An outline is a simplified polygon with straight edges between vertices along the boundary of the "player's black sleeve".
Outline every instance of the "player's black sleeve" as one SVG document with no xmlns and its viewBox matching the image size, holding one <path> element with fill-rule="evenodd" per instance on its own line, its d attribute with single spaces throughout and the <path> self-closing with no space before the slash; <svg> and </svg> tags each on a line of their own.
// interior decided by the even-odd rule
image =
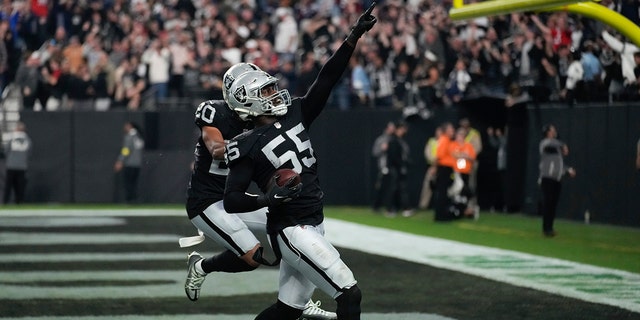
<svg viewBox="0 0 640 320">
<path fill-rule="evenodd" d="M 225 211 L 229 213 L 237 213 L 253 211 L 265 206 L 264 202 L 257 200 L 260 198 L 256 195 L 251 195 L 246 193 L 247 190 L 252 180 L 253 167 L 251 159 L 247 158 L 244 158 L 239 160 L 234 164 L 227 177 L 223 203 Z"/>
<path fill-rule="evenodd" d="M 321 69 L 315 81 L 311 86 L 304 97 L 302 97 L 302 103 L 303 124 L 308 128 L 313 120 L 318 116 L 323 109 L 327 101 L 334 86 L 339 80 L 347 67 L 350 59 L 354 51 L 354 47 L 345 41 L 333 55 L 329 59 Z"/>
</svg>

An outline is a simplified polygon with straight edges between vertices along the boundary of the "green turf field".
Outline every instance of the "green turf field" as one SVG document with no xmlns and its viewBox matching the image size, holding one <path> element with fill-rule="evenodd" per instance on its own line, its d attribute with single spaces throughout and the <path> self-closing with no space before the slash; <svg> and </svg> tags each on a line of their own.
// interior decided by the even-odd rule
<svg viewBox="0 0 640 320">
<path fill-rule="evenodd" d="M 378 227 L 382 227 L 415 234 L 510 250 L 563 259 L 588 264 L 640 273 L 640 229 L 598 224 L 588 224 L 560 219 L 556 220 L 555 226 L 558 236 L 551 238 L 542 237 L 541 218 L 518 214 L 502 214 L 482 212 L 478 220 L 462 220 L 445 223 L 433 221 L 433 212 L 424 210 L 412 217 L 406 218 L 402 217 L 390 218 L 374 213 L 367 208 L 345 207 L 330 207 L 324 213 L 329 217 Z"/>
</svg>

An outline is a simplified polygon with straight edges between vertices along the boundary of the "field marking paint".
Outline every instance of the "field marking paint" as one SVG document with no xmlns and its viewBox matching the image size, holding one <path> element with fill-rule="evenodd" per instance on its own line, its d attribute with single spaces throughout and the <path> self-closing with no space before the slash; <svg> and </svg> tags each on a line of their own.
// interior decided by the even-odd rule
<svg viewBox="0 0 640 320">
<path fill-rule="evenodd" d="M 4 320 L 172 320 L 176 319 L 185 320 L 210 320 L 215 318 L 215 320 L 240 320 L 253 319 L 256 315 L 238 315 L 216 314 L 214 318 L 212 315 L 192 315 L 186 314 L 184 315 L 170 315 L 138 316 L 134 315 L 114 316 L 91 316 L 69 317 L 70 316 L 59 317 L 52 316 L 40 317 L 0 318 Z M 436 315 L 411 313 L 391 313 L 387 314 L 373 313 L 363 313 L 361 318 L 369 320 L 387 320 L 391 319 L 396 320 L 456 320 L 451 318 Z"/>
<path fill-rule="evenodd" d="M 175 289 L 182 287 L 186 276 L 186 263 L 184 271 L 151 271 L 147 270 L 137 271 L 63 271 L 49 272 L 45 271 L 29 272 L 0 272 L 0 282 L 2 286 L 0 293 L 0 299 L 10 300 L 27 299 L 80 299 L 149 298 L 184 297 L 184 291 Z M 241 274 L 228 273 L 223 275 L 213 274 L 208 276 L 202 287 L 203 292 L 210 296 L 233 296 L 260 293 L 277 293 L 278 283 L 278 269 L 261 268 L 255 271 Z M 129 285 L 119 285 L 107 286 L 94 284 L 100 281 L 130 283 Z M 59 286 L 60 283 L 76 284 L 73 286 Z M 133 286 L 137 290 L 130 290 Z"/>
<path fill-rule="evenodd" d="M 179 235 L 151 234 L 115 233 L 47 233 L 45 232 L 41 233 L 31 232 L 27 233 L 13 232 L 0 232 L 0 242 L 3 246 L 18 245 L 52 245 L 75 244 L 114 244 L 137 243 L 161 243 L 170 242 L 178 244 Z"/>
<path fill-rule="evenodd" d="M 628 272 L 517 252 L 468 244 L 447 240 L 409 234 L 397 231 L 366 226 L 334 219 L 325 219 L 327 238 L 336 246 L 438 267 L 515 285 L 539 290 L 595 303 L 600 303 L 640 312 L 640 275 Z"/>
<path fill-rule="evenodd" d="M 0 217 L 7 217 L 81 217 L 85 218 L 98 217 L 141 217 L 164 216 L 187 216 L 186 211 L 179 209 L 32 209 L 4 210 L 0 209 Z"/>
<path fill-rule="evenodd" d="M 3 219 L 0 220 L 0 227 L 46 227 L 50 228 L 57 227 L 73 227 L 82 226 L 86 227 L 93 226 L 112 226 L 123 225 L 126 223 L 126 219 L 122 218 L 108 217 L 83 217 L 83 219 L 79 219 L 76 217 L 43 217 L 36 219 L 26 219 L 23 217 L 4 217 L 4 213 L 2 213 Z"/>
<path fill-rule="evenodd" d="M 0 254 L 0 261 L 4 262 L 17 263 L 54 262 L 83 262 L 116 261 L 126 262 L 129 261 L 158 261 L 185 260 L 188 254 L 184 253 L 158 253 L 154 252 L 134 253 L 91 253 L 75 252 L 73 253 L 46 253 L 28 254 L 22 253 Z"/>
</svg>

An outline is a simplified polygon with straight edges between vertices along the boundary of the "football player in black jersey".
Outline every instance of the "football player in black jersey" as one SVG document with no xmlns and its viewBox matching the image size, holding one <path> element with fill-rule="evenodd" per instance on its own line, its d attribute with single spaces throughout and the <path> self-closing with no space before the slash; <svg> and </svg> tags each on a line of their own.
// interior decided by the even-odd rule
<svg viewBox="0 0 640 320">
<path fill-rule="evenodd" d="M 230 170 L 224 196 L 224 208 L 231 213 L 247 212 L 265 207 L 269 208 L 267 215 L 267 228 L 274 250 L 279 251 L 282 261 L 280 265 L 280 287 L 277 302 L 260 313 L 256 319 L 260 320 L 271 319 L 277 320 L 296 319 L 302 314 L 302 309 L 313 294 L 308 283 L 312 283 L 337 301 L 337 319 L 360 319 L 361 293 L 353 273 L 342 260 L 339 253 L 324 236 L 323 193 L 318 181 L 317 162 L 307 130 L 323 109 L 333 88 L 346 68 L 359 38 L 375 24 L 377 19 L 371 14 L 375 3 L 364 12 L 353 27 L 351 33 L 323 67 L 305 96 L 292 99 L 287 90 L 278 90 L 277 79 L 263 72 L 248 72 L 238 77 L 232 85 L 226 100 L 230 107 L 239 114 L 253 121 L 255 128 L 231 140 L 226 147 L 226 159 Z M 282 186 L 276 184 L 274 174 L 279 168 L 291 168 L 301 175 L 302 183 L 286 183 Z M 253 180 L 264 194 L 252 195 L 247 193 L 248 188 Z"/>
<path fill-rule="evenodd" d="M 266 208 L 261 208 L 255 211 L 239 214 L 229 214 L 225 212 L 222 203 L 225 184 L 228 169 L 224 160 L 224 152 L 225 140 L 235 136 L 253 127 L 250 122 L 242 120 L 238 113 L 231 110 L 223 100 L 210 100 L 200 103 L 195 114 L 195 122 L 201 132 L 195 150 L 195 160 L 188 190 L 186 209 L 191 222 L 204 234 L 226 248 L 226 251 L 212 257 L 204 258 L 197 252 L 192 252 L 188 258 L 188 273 L 185 285 L 185 291 L 189 300 L 196 301 L 199 297 L 201 288 L 207 274 L 214 271 L 229 272 L 252 271 L 260 265 L 252 258 L 262 246 L 256 235 L 262 235 L 266 238 Z M 262 72 L 257 66 L 247 63 L 240 63 L 231 67 L 223 77 L 225 89 L 222 95 L 227 96 L 227 91 L 238 76 L 247 72 Z M 336 319 L 336 313 L 327 312 L 319 308 L 319 304 L 308 299 L 305 306 L 304 315 L 306 319 Z M 188 246 L 196 244 L 204 240 L 202 236 L 181 239 L 181 246 Z"/>
</svg>

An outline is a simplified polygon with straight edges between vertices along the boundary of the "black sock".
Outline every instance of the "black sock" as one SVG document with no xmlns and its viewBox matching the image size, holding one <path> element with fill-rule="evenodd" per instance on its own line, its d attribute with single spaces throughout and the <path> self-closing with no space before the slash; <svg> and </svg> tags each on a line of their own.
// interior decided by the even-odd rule
<svg viewBox="0 0 640 320">
<path fill-rule="evenodd" d="M 218 271 L 219 272 L 228 272 L 232 273 L 249 271 L 253 270 L 257 268 L 248 264 L 233 252 L 229 250 L 227 250 L 217 255 L 212 257 L 206 258 L 202 261 L 202 269 L 207 273 Z"/>
<path fill-rule="evenodd" d="M 290 320 L 297 319 L 301 316 L 303 311 L 289 306 L 285 304 L 278 300 L 279 301 L 261 312 L 254 320 Z"/>
<path fill-rule="evenodd" d="M 337 314 L 339 319 L 358 320 L 360 319 L 361 311 L 361 306 L 362 294 L 358 286 L 354 284 L 354 286 L 346 290 L 339 296 L 335 299 L 337 303 Z"/>
</svg>

